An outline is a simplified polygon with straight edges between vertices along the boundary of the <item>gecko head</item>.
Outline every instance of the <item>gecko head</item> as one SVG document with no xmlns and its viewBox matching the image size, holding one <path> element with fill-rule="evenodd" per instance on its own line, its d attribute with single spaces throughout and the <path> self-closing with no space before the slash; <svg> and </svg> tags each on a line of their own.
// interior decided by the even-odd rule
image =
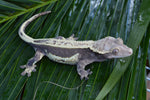
<svg viewBox="0 0 150 100">
<path fill-rule="evenodd" d="M 124 44 L 123 45 L 123 40 L 120 38 L 109 37 L 111 36 L 107 37 L 103 39 L 97 41 L 93 46 L 99 54 L 106 54 L 106 57 L 110 59 L 113 58 L 118 58 L 127 57 L 131 55 L 132 55 L 133 52 L 131 48 L 130 48 Z"/>
</svg>

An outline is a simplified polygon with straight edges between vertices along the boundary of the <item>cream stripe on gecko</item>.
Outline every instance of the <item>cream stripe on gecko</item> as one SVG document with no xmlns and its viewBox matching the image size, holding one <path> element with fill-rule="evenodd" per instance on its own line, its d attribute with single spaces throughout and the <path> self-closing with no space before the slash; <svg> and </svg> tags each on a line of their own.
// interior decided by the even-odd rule
<svg viewBox="0 0 150 100">
<path fill-rule="evenodd" d="M 79 53 L 76 54 L 70 57 L 61 57 L 54 55 L 50 53 L 46 56 L 48 56 L 48 58 L 59 63 L 61 63 L 73 65 L 77 63 L 79 59 Z"/>
</svg>

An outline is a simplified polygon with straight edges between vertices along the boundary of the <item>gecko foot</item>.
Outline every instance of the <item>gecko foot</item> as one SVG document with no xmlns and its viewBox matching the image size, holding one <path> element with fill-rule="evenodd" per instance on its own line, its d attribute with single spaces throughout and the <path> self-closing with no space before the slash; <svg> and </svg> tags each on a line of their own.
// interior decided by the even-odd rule
<svg viewBox="0 0 150 100">
<path fill-rule="evenodd" d="M 31 72 L 35 72 L 36 71 L 35 67 L 37 66 L 35 65 L 30 66 L 26 65 L 22 65 L 24 66 L 20 66 L 20 68 L 25 68 L 25 69 L 21 74 L 22 76 L 26 75 L 27 72 L 27 76 L 30 77 L 31 76 Z"/>
<path fill-rule="evenodd" d="M 81 80 L 84 78 L 87 80 L 88 80 L 88 75 L 92 74 L 92 70 L 91 72 L 89 68 L 88 70 L 80 70 L 79 73 Z"/>
</svg>

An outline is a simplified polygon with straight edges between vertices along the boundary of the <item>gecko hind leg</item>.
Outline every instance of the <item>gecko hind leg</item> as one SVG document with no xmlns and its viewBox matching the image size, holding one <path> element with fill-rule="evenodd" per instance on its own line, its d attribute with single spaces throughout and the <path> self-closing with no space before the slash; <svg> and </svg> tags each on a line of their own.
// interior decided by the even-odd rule
<svg viewBox="0 0 150 100">
<path fill-rule="evenodd" d="M 85 70 L 86 65 L 90 64 L 91 62 L 88 60 L 82 60 L 84 61 L 80 61 L 77 65 L 77 71 L 80 76 L 81 81 L 84 77 L 87 81 L 88 78 L 88 75 L 92 74 L 92 70 L 91 72 L 90 69 Z"/>
<path fill-rule="evenodd" d="M 69 40 L 78 40 L 78 37 L 73 37 L 76 35 L 72 34 L 69 38 L 66 39 Z"/>
<path fill-rule="evenodd" d="M 31 72 L 35 72 L 36 71 L 35 67 L 37 66 L 34 64 L 41 60 L 44 55 L 42 52 L 38 51 L 36 51 L 35 56 L 28 60 L 27 64 L 25 65 L 20 66 L 20 68 L 23 68 L 21 69 L 25 68 L 25 69 L 21 74 L 23 77 L 26 73 L 29 78 L 31 76 Z"/>
</svg>

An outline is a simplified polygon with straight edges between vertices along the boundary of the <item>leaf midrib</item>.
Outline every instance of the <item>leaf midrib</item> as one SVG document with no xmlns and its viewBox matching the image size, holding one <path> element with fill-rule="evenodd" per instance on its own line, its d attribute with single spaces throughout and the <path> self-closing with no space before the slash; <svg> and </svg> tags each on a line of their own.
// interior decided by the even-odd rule
<svg viewBox="0 0 150 100">
<path fill-rule="evenodd" d="M 29 9 L 25 10 L 24 11 L 12 16 L 8 17 L 7 17 L 4 19 L 0 21 L 0 24 L 8 20 L 12 19 L 17 18 L 17 17 L 29 12 L 31 12 L 37 9 L 47 5 L 53 2 L 56 2 L 58 0 L 51 0 L 53 1 L 48 1 L 40 4 L 36 6 Z"/>
</svg>

